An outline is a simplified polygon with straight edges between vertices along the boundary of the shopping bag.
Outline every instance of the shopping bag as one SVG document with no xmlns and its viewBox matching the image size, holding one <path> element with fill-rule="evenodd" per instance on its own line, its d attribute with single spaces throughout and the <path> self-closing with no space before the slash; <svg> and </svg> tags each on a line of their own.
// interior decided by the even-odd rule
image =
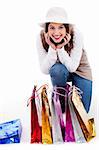
<svg viewBox="0 0 99 150">
<path fill-rule="evenodd" d="M 75 138 L 73 126 L 70 112 L 68 102 L 67 100 L 67 104 L 66 115 L 66 125 L 65 138 L 65 142 L 75 142 Z"/>
<path fill-rule="evenodd" d="M 49 118 L 51 115 L 50 108 L 48 100 L 47 92 L 46 87 L 43 87 L 41 94 L 42 106 L 42 143 L 45 144 L 52 144 L 52 135 L 51 131 L 50 118 Z"/>
<path fill-rule="evenodd" d="M 21 124 L 20 119 L 15 119 L 17 120 L 14 120 L 0 124 L 0 144 L 7 144 L 16 143 L 20 143 L 21 134 L 22 132 L 22 128 Z"/>
<path fill-rule="evenodd" d="M 35 92 L 35 102 L 37 113 L 39 126 L 41 127 L 42 125 L 42 113 L 41 115 L 42 107 L 42 101 L 41 100 L 39 90 L 41 89 L 37 89 Z M 40 88 L 41 88 L 41 87 L 40 86 Z"/>
<path fill-rule="evenodd" d="M 74 110 L 76 114 L 78 120 L 81 128 L 83 132 L 85 138 L 87 142 L 91 140 L 92 138 L 96 136 L 95 127 L 94 118 L 89 119 L 89 117 L 86 111 L 79 95 L 79 92 L 78 92 L 76 87 L 74 86 L 73 85 L 72 94 L 72 100 L 71 98 L 74 108 Z"/>
<path fill-rule="evenodd" d="M 73 129 L 71 117 L 68 103 L 68 96 L 70 89 L 70 85 L 68 84 L 66 84 L 65 92 L 66 90 L 65 94 L 66 93 L 65 95 L 67 95 L 66 98 L 67 96 L 65 104 L 65 108 L 66 120 L 65 118 L 66 122 L 65 131 L 65 136 L 64 141 L 67 142 L 74 142 L 75 140 L 74 132 Z"/>
<path fill-rule="evenodd" d="M 68 102 L 70 111 L 71 118 L 74 131 L 75 138 L 75 142 L 80 143 L 85 143 L 86 141 L 85 137 L 84 136 L 81 128 L 78 120 L 75 112 L 74 109 L 73 105 L 71 101 L 71 97 L 69 96 Z"/>
<path fill-rule="evenodd" d="M 52 119 L 52 128 L 53 142 L 56 143 L 58 142 L 59 143 L 64 141 L 64 137 L 65 129 L 63 117 L 60 103 L 59 98 L 60 93 L 58 92 L 58 88 L 56 87 L 54 87 L 52 93 L 51 107 Z"/>
<path fill-rule="evenodd" d="M 35 97 L 37 101 L 38 100 L 40 99 L 37 99 L 36 94 L 36 87 L 35 85 L 33 91 L 32 95 L 30 99 L 31 105 L 31 143 L 41 143 L 41 127 L 38 120 L 38 115 L 36 106 L 35 99 Z"/>
</svg>

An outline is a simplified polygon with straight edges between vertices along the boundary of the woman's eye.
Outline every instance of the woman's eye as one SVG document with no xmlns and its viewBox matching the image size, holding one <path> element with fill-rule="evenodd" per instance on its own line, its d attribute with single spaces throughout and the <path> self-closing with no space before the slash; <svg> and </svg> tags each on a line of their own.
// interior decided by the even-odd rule
<svg viewBox="0 0 99 150">
<path fill-rule="evenodd" d="M 50 29 L 54 30 L 54 27 L 50 27 Z"/>
<path fill-rule="evenodd" d="M 61 26 L 60 25 L 59 29 L 63 29 L 65 27 Z"/>
</svg>

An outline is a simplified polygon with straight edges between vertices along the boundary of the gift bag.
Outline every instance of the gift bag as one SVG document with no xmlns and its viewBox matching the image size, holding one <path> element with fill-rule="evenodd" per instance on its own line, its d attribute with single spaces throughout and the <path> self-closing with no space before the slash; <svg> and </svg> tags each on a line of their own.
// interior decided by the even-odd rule
<svg viewBox="0 0 99 150">
<path fill-rule="evenodd" d="M 74 110 L 76 114 L 78 120 L 83 133 L 85 138 L 87 142 L 91 140 L 92 138 L 96 136 L 95 129 L 94 118 L 89 119 L 88 115 L 84 107 L 80 97 L 79 94 L 79 92 L 78 92 L 76 87 L 74 86 L 73 85 L 72 94 L 72 98 L 71 100 L 74 107 Z"/>
<path fill-rule="evenodd" d="M 47 144 L 52 144 L 52 138 L 51 129 L 50 118 L 51 114 L 48 100 L 47 94 L 46 87 L 43 87 L 41 94 L 42 106 L 42 143 Z"/>
<path fill-rule="evenodd" d="M 70 86 L 68 83 L 66 86 L 67 97 L 66 104 L 66 121 L 65 134 L 65 142 L 75 142 L 75 138 L 74 131 L 73 124 L 72 120 L 69 106 L 68 97 L 70 90 Z"/>
<path fill-rule="evenodd" d="M 9 122 L 7 122 L 0 124 L 0 144 L 7 144 L 16 143 L 20 143 L 21 134 L 22 130 L 22 128 L 21 124 L 20 119 L 17 119 Z"/>
<path fill-rule="evenodd" d="M 71 117 L 69 105 L 67 100 L 67 104 L 66 115 L 66 127 L 65 131 L 66 129 L 65 134 L 65 142 L 75 142 L 75 139 L 74 130 Z"/>
<path fill-rule="evenodd" d="M 39 101 L 39 99 L 40 98 L 36 97 L 36 86 L 34 86 L 33 92 L 31 98 L 30 97 L 31 107 L 31 143 L 41 143 L 42 139 L 41 141 L 41 127 L 38 120 L 38 116 L 37 109 L 35 101 L 35 99 Z"/>
<path fill-rule="evenodd" d="M 74 109 L 70 96 L 69 97 L 68 101 L 70 112 L 71 118 L 74 131 L 75 139 L 76 142 L 78 143 L 82 143 L 86 142 L 86 140 L 84 136 L 81 128 L 78 120 L 75 112 Z"/>
<path fill-rule="evenodd" d="M 73 142 L 75 141 L 74 130 L 72 124 L 72 122 L 69 108 L 68 101 L 69 86 L 70 87 L 67 83 L 66 88 L 66 89 L 62 87 L 54 87 L 54 88 L 53 92 L 54 94 L 52 101 L 53 102 L 52 109 L 53 107 L 52 111 L 53 109 L 52 114 L 52 129 L 53 137 L 53 141 L 58 142 Z M 60 103 L 59 95 L 64 96 L 62 97 L 66 97 L 61 100 L 65 100 L 65 116 L 66 116 L 65 121 L 66 121 L 64 124 L 63 116 Z M 65 91 L 65 95 L 64 95 L 60 93 L 59 94 L 60 89 Z M 66 127 L 65 125 L 66 123 Z"/>
<path fill-rule="evenodd" d="M 52 118 L 52 128 L 53 142 L 56 143 L 58 142 L 59 143 L 64 141 L 64 132 L 63 134 L 64 130 L 64 123 L 62 113 L 61 107 L 59 99 L 59 94 L 61 94 L 57 92 L 57 87 L 54 87 L 53 91 L 52 92 L 51 108 Z"/>
</svg>

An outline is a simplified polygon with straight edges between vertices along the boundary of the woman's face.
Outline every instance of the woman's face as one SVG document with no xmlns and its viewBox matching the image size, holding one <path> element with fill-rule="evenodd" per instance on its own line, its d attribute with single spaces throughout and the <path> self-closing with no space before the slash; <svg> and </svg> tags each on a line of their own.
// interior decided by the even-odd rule
<svg viewBox="0 0 99 150">
<path fill-rule="evenodd" d="M 57 43 L 61 42 L 61 41 L 66 35 L 66 29 L 64 25 L 60 23 L 50 23 L 48 27 L 48 33 L 51 38 L 52 38 L 55 43 Z"/>
</svg>

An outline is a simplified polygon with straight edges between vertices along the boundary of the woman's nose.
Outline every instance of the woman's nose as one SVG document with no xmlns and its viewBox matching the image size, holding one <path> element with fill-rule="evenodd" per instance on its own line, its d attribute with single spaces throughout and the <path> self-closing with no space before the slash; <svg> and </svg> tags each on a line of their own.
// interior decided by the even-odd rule
<svg viewBox="0 0 99 150">
<path fill-rule="evenodd" d="M 59 29 L 56 28 L 54 31 L 54 32 L 57 36 L 60 32 Z"/>
</svg>

